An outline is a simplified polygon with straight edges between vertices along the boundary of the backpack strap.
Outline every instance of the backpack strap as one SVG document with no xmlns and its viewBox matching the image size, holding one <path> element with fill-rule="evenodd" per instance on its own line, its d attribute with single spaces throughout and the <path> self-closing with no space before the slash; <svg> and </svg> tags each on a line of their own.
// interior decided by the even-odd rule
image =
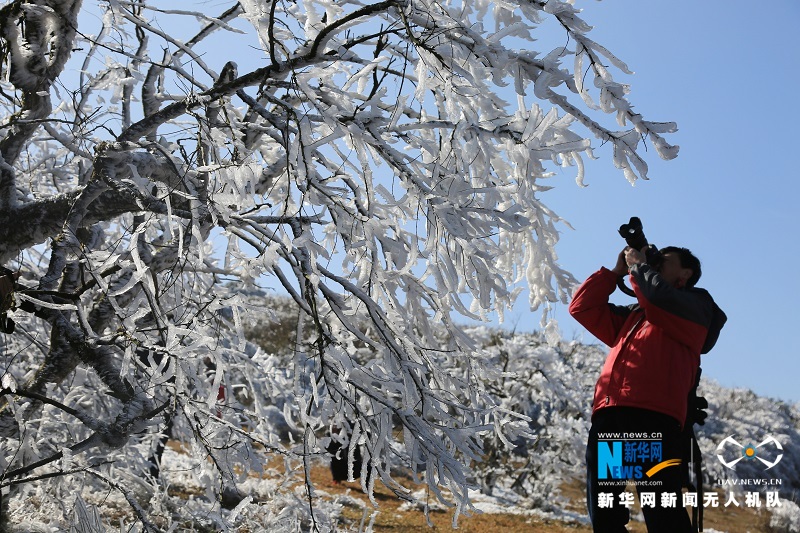
<svg viewBox="0 0 800 533">
<path fill-rule="evenodd" d="M 698 499 L 698 505 L 692 509 L 692 526 L 694 531 L 703 532 L 703 503 L 704 495 L 702 473 L 702 453 L 699 447 L 694 430 L 694 424 L 704 425 L 707 415 L 708 401 L 703 397 L 697 395 L 702 369 L 698 367 L 696 375 L 696 381 L 688 396 L 687 413 L 682 436 L 684 443 L 684 484 L 689 490 L 697 493 Z M 693 467 L 694 483 L 692 482 L 687 462 L 692 462 Z"/>
</svg>

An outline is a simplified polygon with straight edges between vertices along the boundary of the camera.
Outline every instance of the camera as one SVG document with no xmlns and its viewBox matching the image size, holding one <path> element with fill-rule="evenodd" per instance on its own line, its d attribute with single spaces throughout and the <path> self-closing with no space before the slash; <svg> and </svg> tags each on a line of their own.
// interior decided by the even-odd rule
<svg viewBox="0 0 800 533">
<path fill-rule="evenodd" d="M 619 233 L 625 240 L 627 245 L 637 250 L 641 250 L 646 247 L 645 253 L 646 261 L 650 266 L 657 269 L 660 265 L 663 259 L 662 255 L 656 246 L 648 243 L 647 239 L 644 234 L 641 220 L 637 217 L 631 217 L 628 223 L 620 226 Z"/>
</svg>

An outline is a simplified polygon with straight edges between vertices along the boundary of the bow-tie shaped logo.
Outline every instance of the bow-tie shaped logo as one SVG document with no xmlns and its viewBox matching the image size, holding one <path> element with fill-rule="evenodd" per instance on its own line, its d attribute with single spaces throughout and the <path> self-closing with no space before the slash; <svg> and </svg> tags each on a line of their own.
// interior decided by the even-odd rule
<svg viewBox="0 0 800 533">
<path fill-rule="evenodd" d="M 780 462 L 783 456 L 783 447 L 774 437 L 768 436 L 760 443 L 756 445 L 750 444 L 743 445 L 735 440 L 733 436 L 729 436 L 720 443 L 717 448 L 717 457 L 721 464 L 728 468 L 733 469 L 736 464 L 743 460 L 758 460 L 766 466 L 765 470 L 772 468 Z M 774 456 L 774 460 L 769 460 L 763 456 L 770 457 Z"/>
</svg>

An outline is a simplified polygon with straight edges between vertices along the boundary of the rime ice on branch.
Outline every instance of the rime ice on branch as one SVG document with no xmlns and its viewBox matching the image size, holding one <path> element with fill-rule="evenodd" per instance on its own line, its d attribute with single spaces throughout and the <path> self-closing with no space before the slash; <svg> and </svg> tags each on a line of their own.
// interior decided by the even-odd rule
<svg viewBox="0 0 800 533">
<path fill-rule="evenodd" d="M 0 259 L 21 274 L 16 334 L 3 337 L 3 397 L 0 415 L 5 474 L 14 499 L 41 489 L 43 483 L 78 483 L 67 472 L 93 470 L 94 478 L 127 495 L 141 471 L 156 474 L 167 436 L 188 443 L 214 503 L 242 482 L 238 472 L 261 468 L 264 453 L 300 454 L 309 460 L 324 451 L 329 429 L 346 426 L 366 451 L 365 465 L 377 474 L 360 478 L 381 481 L 406 498 L 409 492 L 390 476 L 392 464 L 423 465 L 433 492 L 465 513 L 469 508 L 470 463 L 481 459 L 488 434 L 508 442 L 529 427 L 524 418 L 499 408 L 486 390 L 501 375 L 458 325 L 459 317 L 480 318 L 509 308 L 523 287 L 530 288 L 532 308 L 565 298 L 574 280 L 556 261 L 559 217 L 541 202 L 557 166 L 573 167 L 581 184 L 594 139 L 610 147 L 611 158 L 627 179 L 646 178 L 647 166 L 637 152 L 648 141 L 664 159 L 677 155 L 662 135 L 675 125 L 644 120 L 626 99 L 627 87 L 611 76 L 628 68 L 589 36 L 589 28 L 569 2 L 546 2 L 310 1 L 301 3 L 243 0 L 217 12 L 187 11 L 168 2 L 92 2 L 41 0 L 9 2 L 0 9 L 2 126 L 0 133 Z M 250 294 L 258 286 L 272 286 L 291 296 L 300 317 L 290 367 L 247 342 L 247 321 L 273 313 Z M 565 46 L 536 51 L 533 38 L 548 23 L 565 33 Z M 303 446 L 288 445 L 277 438 L 276 406 Z M 142 509 L 134 506 L 145 528 L 155 527 Z M 278 402 L 291 389 L 297 403 Z"/>
</svg>

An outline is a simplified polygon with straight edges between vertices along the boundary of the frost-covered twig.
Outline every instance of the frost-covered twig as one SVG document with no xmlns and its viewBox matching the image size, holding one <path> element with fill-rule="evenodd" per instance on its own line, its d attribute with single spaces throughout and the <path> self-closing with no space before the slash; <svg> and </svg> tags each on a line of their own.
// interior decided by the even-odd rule
<svg viewBox="0 0 800 533">
<path fill-rule="evenodd" d="M 86 472 L 99 479 L 105 484 L 118 491 L 123 495 L 140 522 L 147 533 L 159 533 L 162 531 L 149 519 L 146 511 L 136 499 L 134 495 L 127 489 L 118 483 L 112 480 L 107 476 L 93 469 L 85 469 Z"/>
</svg>

